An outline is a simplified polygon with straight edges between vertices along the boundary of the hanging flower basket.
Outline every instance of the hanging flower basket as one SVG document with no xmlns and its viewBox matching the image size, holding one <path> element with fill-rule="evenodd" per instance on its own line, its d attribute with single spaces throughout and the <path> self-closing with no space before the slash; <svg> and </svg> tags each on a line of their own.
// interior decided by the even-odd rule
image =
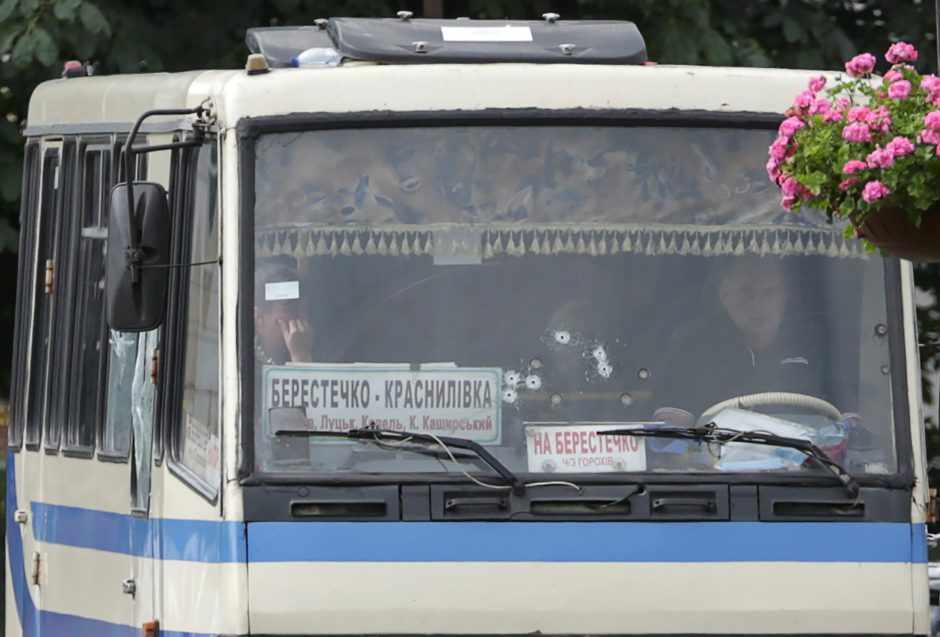
<svg viewBox="0 0 940 637">
<path fill-rule="evenodd" d="M 806 206 L 825 211 L 830 221 L 840 217 L 849 221 L 848 231 L 861 239 L 868 250 L 876 249 L 915 261 L 940 261 L 940 76 L 919 74 L 912 65 L 919 55 L 913 46 L 899 41 L 889 48 L 885 57 L 892 66 L 881 79 L 871 76 L 877 59 L 867 52 L 857 56 L 844 65 L 848 78 L 838 78 L 833 87 L 823 91 L 828 79 L 823 76 L 811 78 L 808 89 L 798 95 L 769 150 L 768 175 L 781 189 L 781 205 L 791 212 Z"/>
<path fill-rule="evenodd" d="M 919 228 L 914 224 L 907 213 L 895 204 L 886 204 L 871 210 L 857 226 L 858 235 L 883 251 L 901 258 L 922 262 L 940 262 L 940 205 L 936 204 L 923 213 Z"/>
</svg>

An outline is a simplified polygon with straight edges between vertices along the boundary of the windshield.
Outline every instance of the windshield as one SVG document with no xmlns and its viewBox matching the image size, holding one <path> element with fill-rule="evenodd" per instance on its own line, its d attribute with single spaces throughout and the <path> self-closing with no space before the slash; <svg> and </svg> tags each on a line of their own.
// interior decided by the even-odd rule
<svg viewBox="0 0 940 637">
<path fill-rule="evenodd" d="M 472 454 L 416 453 L 403 447 L 295 434 L 299 431 L 341 431 L 369 426 L 475 440 L 516 473 L 586 473 L 652 471 L 808 471 L 799 451 L 732 442 L 717 448 L 696 441 L 597 435 L 601 430 L 703 424 L 808 439 L 855 475 L 896 471 L 883 263 L 812 211 L 795 215 L 784 212 L 763 168 L 772 132 L 722 128 L 575 126 L 457 126 L 296 132 L 261 135 L 255 146 L 254 377 L 255 460 L 258 471 L 284 473 L 421 473 L 489 469 Z"/>
</svg>

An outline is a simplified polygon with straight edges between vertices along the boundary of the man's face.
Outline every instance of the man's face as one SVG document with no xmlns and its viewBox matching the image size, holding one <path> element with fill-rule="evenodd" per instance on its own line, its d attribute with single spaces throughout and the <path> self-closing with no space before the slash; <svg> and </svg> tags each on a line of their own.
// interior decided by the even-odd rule
<svg viewBox="0 0 940 637">
<path fill-rule="evenodd" d="M 719 288 L 720 302 L 732 321 L 742 333 L 750 347 L 761 348 L 771 345 L 776 339 L 787 300 L 786 289 L 780 265 L 774 262 L 761 263 L 743 262 L 734 264 L 722 281 Z"/>
</svg>

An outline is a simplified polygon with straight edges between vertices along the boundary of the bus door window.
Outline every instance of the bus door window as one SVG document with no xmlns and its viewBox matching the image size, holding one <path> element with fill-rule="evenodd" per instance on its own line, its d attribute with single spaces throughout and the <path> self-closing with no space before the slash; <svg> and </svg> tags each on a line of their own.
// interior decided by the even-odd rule
<svg viewBox="0 0 940 637">
<path fill-rule="evenodd" d="M 28 447 L 37 448 L 40 442 L 43 410 L 46 395 L 47 357 L 51 334 L 49 321 L 51 298 L 45 291 L 47 261 L 54 259 L 54 213 L 60 190 L 60 149 L 48 149 L 44 155 L 38 232 L 35 245 L 37 257 L 34 263 L 33 289 L 34 303 L 32 345 L 30 355 L 28 397 L 26 408 L 26 422 L 25 441 Z"/>
<path fill-rule="evenodd" d="M 183 357 L 184 365 L 181 420 L 176 429 L 174 460 L 183 466 L 201 492 L 214 495 L 218 488 L 220 477 L 219 383 L 220 269 L 217 264 L 191 266 L 188 270 L 188 291 L 186 297 Z M 197 263 L 217 260 L 219 235 L 217 196 L 217 160 L 215 147 L 205 146 L 198 154 L 190 220 L 186 227 L 191 234 L 186 240 L 190 247 L 189 261 Z"/>
<path fill-rule="evenodd" d="M 24 420 L 24 398 L 21 394 L 25 386 L 24 380 L 27 368 L 26 359 L 28 352 L 26 340 L 32 322 L 31 318 L 30 293 L 33 284 L 30 276 L 33 251 L 33 240 L 37 216 L 35 212 L 38 197 L 40 172 L 39 165 L 40 150 L 37 143 L 27 145 L 25 156 L 20 219 L 20 237 L 18 270 L 21 274 L 18 278 L 16 297 L 17 310 L 16 335 L 14 339 L 13 366 L 13 373 L 11 377 L 11 424 L 9 436 L 9 445 L 11 449 L 18 449 L 22 441 Z"/>
<path fill-rule="evenodd" d="M 94 448 L 96 433 L 101 417 L 103 381 L 106 368 L 107 336 L 104 320 L 104 295 L 106 228 L 107 215 L 105 202 L 111 182 L 110 146 L 87 147 L 83 157 L 81 183 L 81 214 L 77 256 L 77 278 L 74 327 L 77 338 L 73 352 L 72 369 L 75 387 L 74 397 L 70 402 L 66 438 L 66 446 L 90 450 Z"/>
</svg>

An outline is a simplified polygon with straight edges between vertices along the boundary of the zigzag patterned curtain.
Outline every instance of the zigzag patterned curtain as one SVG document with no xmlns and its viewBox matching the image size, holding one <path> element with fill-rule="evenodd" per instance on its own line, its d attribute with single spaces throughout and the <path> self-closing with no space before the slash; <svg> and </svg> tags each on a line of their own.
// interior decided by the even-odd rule
<svg viewBox="0 0 940 637">
<path fill-rule="evenodd" d="M 293 257 L 371 255 L 411 257 L 443 254 L 474 255 L 484 259 L 505 255 L 514 256 L 572 254 L 599 256 L 628 253 L 652 256 L 664 255 L 716 256 L 737 255 L 817 255 L 835 258 L 861 259 L 867 256 L 858 240 L 846 238 L 829 228 L 805 227 L 756 227 L 752 225 L 710 227 L 704 226 L 646 226 L 576 227 L 561 224 L 531 227 L 489 225 L 485 227 L 439 225 L 428 227 L 402 226 L 384 226 L 380 228 L 317 227 L 268 229 L 256 234 L 256 257 L 288 255 Z"/>
</svg>

